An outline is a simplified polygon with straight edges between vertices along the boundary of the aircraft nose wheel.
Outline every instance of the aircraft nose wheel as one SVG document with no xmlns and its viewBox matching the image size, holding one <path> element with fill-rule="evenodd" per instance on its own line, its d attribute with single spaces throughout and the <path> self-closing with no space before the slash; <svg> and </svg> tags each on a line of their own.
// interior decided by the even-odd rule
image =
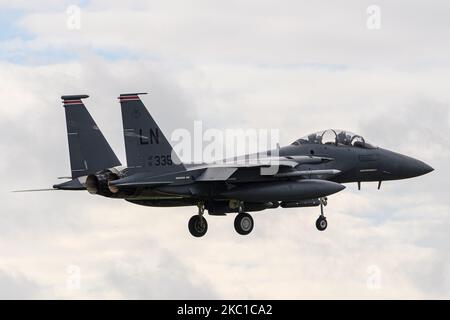
<svg viewBox="0 0 450 320">
<path fill-rule="evenodd" d="M 323 207 L 327 205 L 327 199 L 326 197 L 320 199 L 320 205 L 321 213 L 319 217 L 316 221 L 316 228 L 320 231 L 324 231 L 327 227 L 327 221 L 325 216 L 324 215 L 324 209 Z"/>
<path fill-rule="evenodd" d="M 244 213 L 239 213 L 236 217 L 234 222 L 234 226 L 237 233 L 241 235 L 248 235 L 253 230 L 254 224 L 253 218 L 247 213 L 242 212 Z"/>
<path fill-rule="evenodd" d="M 195 215 L 190 218 L 188 225 L 189 230 L 192 236 L 197 237 L 201 237 L 205 235 L 207 231 L 208 227 L 207 221 L 203 216 L 197 215 Z"/>
<path fill-rule="evenodd" d="M 316 228 L 320 231 L 324 231 L 327 227 L 327 221 L 325 217 L 321 216 L 319 216 L 319 217 L 316 221 Z"/>
</svg>

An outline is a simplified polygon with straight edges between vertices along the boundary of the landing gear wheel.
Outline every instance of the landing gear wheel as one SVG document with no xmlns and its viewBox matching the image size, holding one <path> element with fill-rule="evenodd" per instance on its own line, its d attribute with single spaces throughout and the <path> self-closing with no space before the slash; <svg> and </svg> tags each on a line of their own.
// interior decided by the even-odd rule
<svg viewBox="0 0 450 320">
<path fill-rule="evenodd" d="M 207 222 L 205 218 L 199 215 L 195 215 L 190 218 L 188 225 L 189 230 L 193 237 L 201 237 L 205 235 L 207 231 L 208 227 L 208 226 Z"/>
<path fill-rule="evenodd" d="M 319 216 L 319 217 L 316 221 L 316 228 L 320 231 L 324 231 L 327 227 L 327 221 L 325 217 L 323 216 Z"/>
<path fill-rule="evenodd" d="M 253 218 L 247 213 L 239 213 L 236 217 L 234 221 L 234 225 L 236 232 L 240 234 L 241 235 L 247 235 L 253 230 L 254 224 Z"/>
</svg>

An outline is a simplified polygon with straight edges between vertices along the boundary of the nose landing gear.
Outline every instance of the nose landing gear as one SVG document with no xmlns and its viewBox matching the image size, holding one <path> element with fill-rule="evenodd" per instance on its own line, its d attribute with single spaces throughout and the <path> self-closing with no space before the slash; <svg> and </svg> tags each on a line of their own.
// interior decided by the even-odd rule
<svg viewBox="0 0 450 320">
<path fill-rule="evenodd" d="M 324 215 L 324 209 L 323 207 L 327 205 L 327 199 L 326 197 L 318 199 L 320 200 L 320 205 L 321 213 L 317 220 L 316 221 L 316 228 L 320 231 L 324 231 L 327 227 L 327 221 L 325 216 Z"/>
</svg>

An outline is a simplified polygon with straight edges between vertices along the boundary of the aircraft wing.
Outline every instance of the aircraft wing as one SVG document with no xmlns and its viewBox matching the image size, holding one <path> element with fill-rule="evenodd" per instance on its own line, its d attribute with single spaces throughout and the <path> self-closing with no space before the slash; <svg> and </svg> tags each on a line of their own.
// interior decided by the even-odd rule
<svg viewBox="0 0 450 320">
<path fill-rule="evenodd" d="M 334 176 L 341 173 L 341 171 L 336 169 L 321 169 L 317 170 L 294 170 L 275 174 L 275 177 L 281 177 L 279 178 L 290 177 L 299 177 L 318 178 L 322 178 Z"/>
<path fill-rule="evenodd" d="M 263 168 L 273 166 L 288 168 L 294 171 L 289 171 L 290 175 L 286 175 L 286 177 L 291 176 L 302 176 L 304 172 L 293 170 L 296 167 L 303 164 L 316 164 L 331 161 L 331 158 L 308 156 L 289 156 L 285 157 L 270 157 L 255 159 L 242 159 L 232 162 L 227 162 L 219 164 L 214 164 L 205 166 L 205 170 L 200 176 L 195 179 L 197 181 L 227 181 L 237 170 L 245 168 Z M 277 177 L 283 177 L 281 174 L 273 174 Z M 332 173 L 336 175 L 336 172 Z"/>
<path fill-rule="evenodd" d="M 308 156 L 280 156 L 280 157 L 244 158 L 240 158 L 234 161 L 232 160 L 226 160 L 223 162 L 207 165 L 207 167 L 234 167 L 238 168 L 253 167 L 261 167 L 276 166 L 295 167 L 302 164 L 315 164 L 327 162 L 334 159 L 326 157 Z"/>
<path fill-rule="evenodd" d="M 206 181 L 226 181 L 238 170 L 249 168 L 261 168 L 273 166 L 278 166 L 289 170 L 288 172 L 278 173 L 274 173 L 274 177 L 293 177 L 325 175 L 333 175 L 339 173 L 338 170 L 313 170 L 303 171 L 295 170 L 296 167 L 302 164 L 317 164 L 333 160 L 331 158 L 308 156 L 294 156 L 290 157 L 271 157 L 255 159 L 240 159 L 233 162 L 217 163 L 205 165 L 192 166 L 185 170 L 174 174 L 154 176 L 144 172 L 136 174 L 111 182 L 111 185 L 117 187 L 157 187 L 163 185 L 170 184 L 178 180 Z"/>
<path fill-rule="evenodd" d="M 294 170 L 286 172 L 277 173 L 272 176 L 279 178 L 292 178 L 296 177 L 311 178 L 321 178 L 330 177 L 338 174 L 342 171 L 335 169 L 326 169 L 322 170 Z M 194 181 L 225 181 L 229 179 L 240 167 L 212 167 L 207 169 Z"/>
</svg>

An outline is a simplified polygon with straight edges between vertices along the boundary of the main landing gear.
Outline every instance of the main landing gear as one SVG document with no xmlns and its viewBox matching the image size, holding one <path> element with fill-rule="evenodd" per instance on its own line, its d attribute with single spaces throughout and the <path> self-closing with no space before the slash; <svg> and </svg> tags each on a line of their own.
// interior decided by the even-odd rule
<svg viewBox="0 0 450 320">
<path fill-rule="evenodd" d="M 207 220 L 203 217 L 205 208 L 204 203 L 200 202 L 199 201 L 198 208 L 198 214 L 191 217 L 189 221 L 188 226 L 190 233 L 195 237 L 201 237 L 205 235 L 207 231 L 208 227 Z"/>
<path fill-rule="evenodd" d="M 234 227 L 237 233 L 241 235 L 248 235 L 253 229 L 254 225 L 254 221 L 251 215 L 245 212 L 244 211 L 244 204 L 243 202 L 239 202 L 238 207 L 238 214 L 235 219 L 234 222 Z"/>
<path fill-rule="evenodd" d="M 208 229 L 208 225 L 206 220 L 203 215 L 204 215 L 205 206 L 203 202 L 199 202 L 197 206 L 198 206 L 198 213 L 190 218 L 188 225 L 189 231 L 193 237 L 201 237 L 205 235 Z M 238 208 L 238 214 L 234 221 L 234 227 L 237 233 L 241 235 L 246 235 L 250 234 L 254 227 L 254 221 L 251 215 L 245 212 L 244 213 L 243 204 L 241 203 Z"/>
<path fill-rule="evenodd" d="M 207 232 L 208 228 L 208 224 L 204 216 L 205 206 L 203 202 L 199 202 L 197 205 L 198 207 L 198 213 L 190 218 L 188 225 L 189 230 L 191 234 L 195 237 L 200 237 L 204 236 Z M 251 233 L 254 227 L 254 221 L 251 215 L 245 212 L 244 213 L 243 203 L 239 203 L 238 209 L 238 213 L 234 221 L 234 227 L 237 233 L 241 235 L 247 235 Z M 319 198 L 320 204 L 320 215 L 316 221 L 316 228 L 320 231 L 326 230 L 328 225 L 327 220 L 324 214 L 324 208 L 327 204 L 327 198 L 326 197 L 322 198 Z"/>
<path fill-rule="evenodd" d="M 325 216 L 324 215 L 324 206 L 328 205 L 327 204 L 327 199 L 326 197 L 324 198 L 320 198 L 320 205 L 321 213 L 317 220 L 316 221 L 316 228 L 320 231 L 324 231 L 327 227 L 327 221 Z"/>
<path fill-rule="evenodd" d="M 234 227 L 237 233 L 241 235 L 248 235 L 252 231 L 254 226 L 254 222 L 252 216 L 249 214 L 244 212 L 243 207 L 240 203 L 238 211 L 239 212 L 234 221 Z"/>
</svg>

